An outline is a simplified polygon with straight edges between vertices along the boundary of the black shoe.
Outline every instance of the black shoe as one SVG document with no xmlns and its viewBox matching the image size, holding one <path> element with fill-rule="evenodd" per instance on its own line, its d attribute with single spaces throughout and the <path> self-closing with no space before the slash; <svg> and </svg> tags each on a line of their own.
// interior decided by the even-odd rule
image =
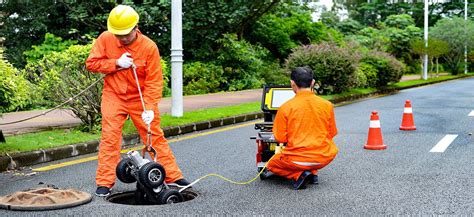
<svg viewBox="0 0 474 217">
<path fill-rule="evenodd" d="M 190 185 L 190 181 L 189 183 L 187 180 L 183 178 L 183 179 L 176 180 L 176 181 L 172 183 L 174 183 L 181 186 L 185 186 Z"/>
<path fill-rule="evenodd" d="M 102 186 L 98 186 L 95 193 L 97 197 L 98 196 L 101 197 L 105 197 L 109 195 L 110 195 L 110 189 L 106 187 Z"/>
<path fill-rule="evenodd" d="M 295 190 L 303 189 L 307 186 L 306 185 L 310 180 L 312 176 L 312 173 L 308 171 L 304 171 L 294 183 L 293 186 Z"/>
<path fill-rule="evenodd" d="M 311 180 L 310 178 L 309 184 L 311 184 L 318 185 L 319 183 L 318 179 L 318 175 L 312 175 Z"/>
</svg>

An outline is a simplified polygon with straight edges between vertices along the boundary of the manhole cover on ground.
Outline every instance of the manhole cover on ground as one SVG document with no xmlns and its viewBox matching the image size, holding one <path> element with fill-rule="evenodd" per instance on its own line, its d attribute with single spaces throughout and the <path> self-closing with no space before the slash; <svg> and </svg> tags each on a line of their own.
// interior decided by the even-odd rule
<svg viewBox="0 0 474 217">
<path fill-rule="evenodd" d="M 162 205 L 160 204 L 151 204 L 148 202 L 143 202 L 142 199 L 137 199 L 136 191 L 128 191 L 126 192 L 118 193 L 110 195 L 107 199 L 109 202 L 114 203 L 128 205 Z M 193 189 L 187 189 L 181 192 L 185 203 L 186 202 L 194 199 L 198 196 L 198 192 L 191 190 Z"/>
<path fill-rule="evenodd" d="M 0 197 L 0 208 L 11 210 L 22 210 L 29 211 L 48 210 L 59 209 L 81 205 L 89 202 L 92 200 L 92 196 L 88 193 L 83 192 L 73 189 L 40 188 L 35 189 L 16 192 L 12 194 Z"/>
</svg>

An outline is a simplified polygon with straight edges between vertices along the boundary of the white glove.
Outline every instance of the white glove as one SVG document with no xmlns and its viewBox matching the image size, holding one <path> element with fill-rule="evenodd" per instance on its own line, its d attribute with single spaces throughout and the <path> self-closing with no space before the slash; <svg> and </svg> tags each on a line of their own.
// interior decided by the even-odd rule
<svg viewBox="0 0 474 217">
<path fill-rule="evenodd" d="M 131 54 L 127 52 L 123 54 L 122 55 L 118 60 L 117 58 L 116 65 L 119 66 L 121 68 L 128 68 L 133 64 L 133 60 L 130 56 L 132 55 Z"/>
<path fill-rule="evenodd" d="M 143 112 L 142 115 L 142 120 L 148 125 L 152 122 L 154 118 L 154 114 L 153 110 L 147 110 Z"/>
</svg>

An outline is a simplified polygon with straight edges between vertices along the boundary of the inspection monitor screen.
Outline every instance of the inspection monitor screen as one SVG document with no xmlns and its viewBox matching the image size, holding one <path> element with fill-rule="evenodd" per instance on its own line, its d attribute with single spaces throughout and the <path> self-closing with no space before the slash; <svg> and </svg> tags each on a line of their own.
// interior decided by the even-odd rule
<svg viewBox="0 0 474 217">
<path fill-rule="evenodd" d="M 278 108 L 287 101 L 295 96 L 295 94 L 292 89 L 285 89 L 277 90 L 279 89 L 275 89 L 273 90 L 271 106 L 273 108 Z"/>
</svg>

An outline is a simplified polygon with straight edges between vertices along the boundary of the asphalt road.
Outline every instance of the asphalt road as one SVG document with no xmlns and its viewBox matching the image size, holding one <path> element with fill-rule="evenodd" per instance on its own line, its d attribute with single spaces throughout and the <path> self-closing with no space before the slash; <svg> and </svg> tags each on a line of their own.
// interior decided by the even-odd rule
<svg viewBox="0 0 474 217">
<path fill-rule="evenodd" d="M 473 135 L 474 117 L 468 116 L 474 108 L 474 78 L 468 78 L 425 87 L 406 90 L 394 95 L 369 99 L 336 108 L 336 117 L 339 133 L 335 139 L 340 151 L 334 162 L 320 172 L 320 184 L 300 191 L 292 190 L 289 182 L 280 178 L 254 182 L 248 185 L 234 185 L 213 177 L 200 181 L 194 188 L 200 195 L 196 199 L 180 204 L 153 206 L 134 206 L 113 204 L 95 196 L 91 203 L 73 208 L 53 211 L 29 213 L 0 210 L 0 216 L 22 216 L 26 214 L 43 215 L 146 215 L 169 214 L 173 215 L 216 214 L 251 215 L 431 215 L 449 214 L 460 215 L 474 214 L 474 171 L 473 166 L 474 146 Z M 209 173 L 218 173 L 237 181 L 249 180 L 256 175 L 255 158 L 256 145 L 249 137 L 257 134 L 251 125 L 172 143 L 171 146 L 185 175 L 190 181 Z M 62 188 L 73 188 L 92 193 L 95 189 L 94 178 L 97 161 L 93 161 L 27 176 L 28 170 L 0 174 L 0 196 L 16 191 L 36 187 L 41 182 L 55 185 Z M 366 142 L 371 110 L 379 111 L 384 142 L 389 149 L 381 151 L 371 151 L 362 149 Z M 416 131 L 402 131 L 398 129 L 401 123 L 404 103 L 406 99 L 412 100 Z M 429 152 L 448 134 L 458 135 L 443 153 Z M 113 192 L 132 190 L 134 185 L 117 183 Z"/>
</svg>

